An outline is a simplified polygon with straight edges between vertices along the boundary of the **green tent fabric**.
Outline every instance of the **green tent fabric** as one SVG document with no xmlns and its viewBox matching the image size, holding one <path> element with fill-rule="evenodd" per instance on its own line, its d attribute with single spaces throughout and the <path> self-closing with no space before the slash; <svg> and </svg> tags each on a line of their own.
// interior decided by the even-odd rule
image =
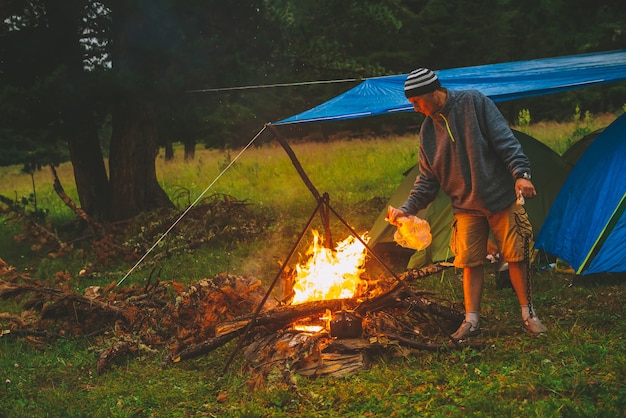
<svg viewBox="0 0 626 418">
<path fill-rule="evenodd" d="M 586 135 L 578 141 L 573 144 L 563 153 L 562 157 L 573 167 L 574 167 L 592 142 L 605 130 L 602 128 Z"/>
<path fill-rule="evenodd" d="M 518 131 L 513 131 L 520 142 L 531 163 L 533 179 L 538 195 L 535 199 L 527 200 L 525 205 L 536 235 L 541 228 L 553 202 L 571 169 L 571 165 L 549 147 L 528 135 Z M 410 257 L 407 264 L 407 268 L 418 268 L 432 263 L 451 259 L 452 255 L 449 246 L 453 216 L 449 198 L 441 190 L 437 197 L 428 207 L 417 214 L 421 218 L 426 219 L 430 224 L 433 241 L 427 249 L 414 252 Z M 377 252 L 384 248 L 387 255 L 395 248 L 398 255 L 407 254 L 405 250 L 394 243 L 393 236 L 396 228 L 385 221 L 388 205 L 398 207 L 405 201 L 419 172 L 417 164 L 411 169 L 389 200 L 387 205 L 377 218 L 370 231 L 370 240 L 369 245 Z"/>
</svg>

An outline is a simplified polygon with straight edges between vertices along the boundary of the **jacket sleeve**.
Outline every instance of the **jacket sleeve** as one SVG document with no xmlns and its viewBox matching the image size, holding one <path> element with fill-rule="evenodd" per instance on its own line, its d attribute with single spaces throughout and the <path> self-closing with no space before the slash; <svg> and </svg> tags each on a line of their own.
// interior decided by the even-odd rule
<svg viewBox="0 0 626 418">
<path fill-rule="evenodd" d="M 494 103 L 488 97 L 484 96 L 481 105 L 484 111 L 479 113 L 485 116 L 481 122 L 481 128 L 486 135 L 494 149 L 513 177 L 522 172 L 531 171 L 530 162 L 517 138 L 514 135 L 504 117 Z"/>
<path fill-rule="evenodd" d="M 440 184 L 432 173 L 420 145 L 419 160 L 420 173 L 416 178 L 413 189 L 411 190 L 407 199 L 399 209 L 408 215 L 414 215 L 421 210 L 434 200 L 440 188 Z"/>
</svg>

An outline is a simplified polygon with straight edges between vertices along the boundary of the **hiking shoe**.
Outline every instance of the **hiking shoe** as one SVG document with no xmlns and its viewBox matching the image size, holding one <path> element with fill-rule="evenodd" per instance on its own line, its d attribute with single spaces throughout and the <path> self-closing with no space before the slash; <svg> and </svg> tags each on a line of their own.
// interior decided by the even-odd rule
<svg viewBox="0 0 626 418">
<path fill-rule="evenodd" d="M 547 332 L 547 327 L 544 326 L 541 322 L 538 317 L 534 316 L 527 318 L 524 322 L 525 329 L 529 332 L 535 334 L 542 334 L 546 332 Z"/>
<path fill-rule="evenodd" d="M 462 341 L 470 338 L 479 336 L 481 333 L 480 327 L 475 327 L 471 322 L 463 321 L 463 322 L 456 332 L 451 335 L 452 338 L 457 341 Z"/>
</svg>

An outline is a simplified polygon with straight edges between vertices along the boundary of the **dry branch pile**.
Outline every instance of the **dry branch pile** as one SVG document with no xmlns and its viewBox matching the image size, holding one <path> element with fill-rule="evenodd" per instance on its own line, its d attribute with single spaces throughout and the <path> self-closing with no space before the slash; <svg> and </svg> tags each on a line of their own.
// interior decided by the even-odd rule
<svg viewBox="0 0 626 418">
<path fill-rule="evenodd" d="M 74 293 L 63 277 L 57 277 L 55 287 L 48 286 L 16 270 L 0 260 L 0 298 L 16 300 L 24 310 L 20 316 L 6 314 L 0 315 L 1 336 L 5 338 L 18 337 L 42 344 L 59 335 L 81 335 L 98 336 L 101 346 L 98 351 L 97 370 L 100 374 L 111 366 L 119 357 L 129 353 L 166 347 L 168 352 L 164 362 L 169 364 L 204 355 L 243 335 L 265 293 L 259 281 L 252 278 L 221 275 L 189 285 L 149 278 L 143 286 L 90 288 L 82 295 Z M 253 375 L 260 383 L 273 371 L 296 372 L 306 375 L 329 375 L 338 376 L 367 367 L 370 353 L 401 346 L 432 350 L 452 347 L 446 337 L 462 320 L 461 313 L 431 293 L 411 290 L 406 282 L 440 271 L 444 268 L 435 264 L 429 268 L 403 273 L 400 283 L 390 280 L 380 282 L 359 299 L 319 301 L 296 305 L 266 306 L 255 319 L 242 344 L 242 351 Z M 310 321 L 319 322 L 321 317 L 347 311 L 363 322 L 359 336 L 345 339 L 332 337 L 327 328 L 318 332 L 294 331 L 293 324 Z"/>
<path fill-rule="evenodd" d="M 75 227 L 80 228 L 80 237 L 76 238 L 73 234 L 59 234 L 45 221 L 45 217 L 22 200 L 14 200 L 0 195 L 0 212 L 10 223 L 21 223 L 24 233 L 13 237 L 18 241 L 31 241 L 35 243 L 30 247 L 36 251 L 45 250 L 50 258 L 62 257 L 80 249 L 87 263 L 81 272 L 81 276 L 99 275 L 102 271 L 106 271 L 110 260 L 123 260 L 128 264 L 136 261 L 151 248 L 155 241 L 163 235 L 175 222 L 180 216 L 180 211 L 172 209 L 164 209 L 159 211 L 147 212 L 129 221 L 118 224 L 103 224 L 88 216 L 65 192 L 53 166 L 50 166 L 54 182 L 54 190 L 67 207 L 77 215 Z M 156 265 L 161 259 L 175 254 L 193 250 L 206 244 L 226 242 L 238 242 L 251 239 L 264 231 L 268 222 L 267 217 L 257 213 L 252 213 L 247 203 L 229 195 L 221 194 L 214 194 L 205 197 L 186 213 L 185 222 L 176 224 L 175 228 L 169 231 L 168 240 L 161 246 L 152 251 L 150 261 L 143 264 L 144 268 Z M 179 191 L 179 197 L 183 196 L 185 192 Z"/>
</svg>

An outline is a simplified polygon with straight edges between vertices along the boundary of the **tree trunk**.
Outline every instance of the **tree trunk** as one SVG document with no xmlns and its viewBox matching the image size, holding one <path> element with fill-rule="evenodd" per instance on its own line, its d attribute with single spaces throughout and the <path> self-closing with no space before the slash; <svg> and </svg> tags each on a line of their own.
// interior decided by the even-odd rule
<svg viewBox="0 0 626 418">
<path fill-rule="evenodd" d="M 89 216 L 99 219 L 108 219 L 110 198 L 109 185 L 92 105 L 93 99 L 90 93 L 78 87 L 86 84 L 86 80 L 89 76 L 84 69 L 83 56 L 79 41 L 81 16 L 83 11 L 80 3 L 71 3 L 46 0 L 45 5 L 48 22 L 55 40 L 56 54 L 62 67 L 66 68 L 68 81 L 78 86 L 59 98 L 57 109 L 64 120 L 65 131 L 78 195 L 81 207 Z"/>
<path fill-rule="evenodd" d="M 123 220 L 131 218 L 142 212 L 165 207 L 174 207 L 169 198 L 157 182 L 155 160 L 158 152 L 156 123 L 155 100 L 162 96 L 163 81 L 159 75 L 159 70 L 163 62 L 159 60 L 158 50 L 150 43 L 159 33 L 159 27 L 156 21 L 152 20 L 150 14 L 152 2 L 142 1 L 117 0 L 111 2 L 112 12 L 112 57 L 113 72 L 120 88 L 112 114 L 112 133 L 109 159 L 111 194 L 111 216 L 113 220 Z"/>
<path fill-rule="evenodd" d="M 77 192 L 82 209 L 90 216 L 97 219 L 109 219 L 110 209 L 110 189 L 103 157 L 97 132 L 81 131 L 83 132 L 68 137 L 68 145 L 73 169 Z"/>
<path fill-rule="evenodd" d="M 171 140 L 166 140 L 164 145 L 165 151 L 165 158 L 164 158 L 166 162 L 169 162 L 174 160 L 174 150 L 173 145 Z"/>
<path fill-rule="evenodd" d="M 194 159 L 195 155 L 195 141 L 184 141 L 184 160 L 186 161 L 190 161 Z"/>
<path fill-rule="evenodd" d="M 142 212 L 165 207 L 174 207 L 168 196 L 157 182 L 155 162 L 158 151 L 156 140 L 154 113 L 150 104 L 145 101 L 131 99 L 126 103 L 118 106 L 114 112 L 113 119 L 113 128 L 109 160 L 111 192 L 112 220 L 122 220 L 131 218 Z"/>
</svg>

